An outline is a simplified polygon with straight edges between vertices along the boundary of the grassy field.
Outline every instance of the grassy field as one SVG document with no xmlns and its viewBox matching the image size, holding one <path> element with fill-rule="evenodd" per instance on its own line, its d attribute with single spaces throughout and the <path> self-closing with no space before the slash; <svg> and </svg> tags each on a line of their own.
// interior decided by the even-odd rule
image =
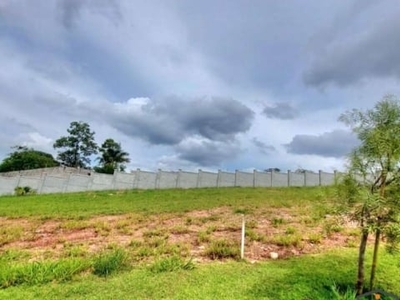
<svg viewBox="0 0 400 300">
<path fill-rule="evenodd" d="M 336 217 L 334 213 L 335 194 L 333 188 L 284 188 L 280 189 L 242 188 L 179 190 L 117 191 L 11 197 L 0 197 L 0 299 L 293 299 L 348 299 L 344 295 L 355 283 L 358 231 L 346 216 Z M 393 256 L 381 251 L 382 255 L 377 275 L 378 287 L 400 295 L 400 256 Z M 246 236 L 245 260 L 239 260 L 240 233 L 242 214 L 246 219 L 247 228 Z M 279 259 L 272 261 L 269 257 L 271 251 L 279 253 Z M 368 251 L 367 270 L 371 259 Z M 334 285 L 341 296 L 333 290 Z"/>
</svg>

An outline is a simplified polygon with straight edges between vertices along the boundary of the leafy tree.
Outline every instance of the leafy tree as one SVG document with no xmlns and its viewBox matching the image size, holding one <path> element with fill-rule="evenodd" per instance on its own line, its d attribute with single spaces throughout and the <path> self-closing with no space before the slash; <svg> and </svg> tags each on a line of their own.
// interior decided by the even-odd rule
<svg viewBox="0 0 400 300">
<path fill-rule="evenodd" d="M 264 171 L 267 172 L 278 172 L 278 173 L 282 171 L 280 169 L 275 167 L 276 168 L 269 168 Z"/>
<path fill-rule="evenodd" d="M 16 150 L 11 153 L 4 159 L 0 165 L 0 172 L 4 172 L 24 170 L 32 169 L 58 166 L 59 164 L 53 157 L 52 155 L 44 152 L 35 150 L 24 146 L 15 146 L 11 148 Z"/>
<path fill-rule="evenodd" d="M 62 149 L 58 153 L 57 157 L 61 162 L 67 166 L 72 167 L 80 167 L 84 168 L 90 166 L 90 156 L 98 153 L 97 151 L 98 147 L 94 140 L 94 136 L 95 132 L 91 131 L 88 123 L 82 122 L 75 122 L 70 122 L 70 128 L 66 130 L 69 134 L 69 136 L 64 136 L 56 140 L 53 146 L 56 149 Z"/>
<path fill-rule="evenodd" d="M 98 158 L 100 165 L 99 167 L 95 167 L 96 172 L 112 174 L 115 170 L 124 171 L 125 167 L 124 163 L 129 163 L 130 159 L 128 158 L 129 154 L 121 149 L 121 145 L 113 140 L 114 139 L 108 138 L 110 139 L 106 139 L 99 149 L 101 153 L 101 157 Z"/>
<path fill-rule="evenodd" d="M 369 234 L 373 233 L 375 238 L 369 287 L 371 291 L 374 285 L 380 241 L 383 236 L 387 237 L 390 249 L 395 249 L 400 237 L 398 224 L 399 218 L 400 203 L 399 198 L 400 190 L 400 102 L 393 96 L 386 96 L 371 109 L 364 111 L 354 109 L 343 114 L 338 118 L 351 128 L 361 142 L 359 146 L 353 150 L 350 156 L 348 173 L 343 178 L 339 186 L 339 192 L 341 199 L 345 199 L 347 205 L 353 208 L 353 215 L 360 225 L 361 231 L 361 239 L 359 248 L 358 271 L 356 290 L 358 295 L 362 294 L 364 283 L 364 267 L 365 253 Z"/>
</svg>

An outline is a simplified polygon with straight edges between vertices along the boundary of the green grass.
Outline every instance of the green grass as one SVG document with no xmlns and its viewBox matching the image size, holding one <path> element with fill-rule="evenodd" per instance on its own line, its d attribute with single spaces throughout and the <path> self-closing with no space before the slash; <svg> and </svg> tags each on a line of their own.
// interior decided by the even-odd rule
<svg viewBox="0 0 400 300">
<path fill-rule="evenodd" d="M 98 253 L 89 253 L 86 245 L 65 243 L 59 259 L 43 257 L 40 261 L 34 262 L 34 252 L 0 249 L 0 299 L 169 299 L 313 299 L 344 299 L 337 295 L 351 294 L 349 289 L 354 286 L 356 274 L 357 248 L 347 248 L 314 255 L 304 255 L 294 258 L 260 262 L 253 264 L 239 260 L 239 242 L 222 236 L 220 223 L 224 214 L 216 214 L 206 217 L 189 216 L 181 223 L 170 228 L 164 228 L 161 222 L 167 216 L 172 217 L 196 210 L 205 210 L 222 207 L 233 213 L 244 214 L 249 219 L 247 236 L 249 241 L 267 241 L 284 246 L 299 246 L 308 240 L 317 243 L 327 234 L 343 231 L 340 224 L 325 222 L 325 215 L 330 214 L 334 195 L 334 188 L 318 187 L 314 188 L 279 188 L 273 189 L 251 188 L 200 189 L 186 190 L 141 190 L 43 195 L 31 195 L 24 197 L 6 196 L 0 197 L 0 216 L 10 218 L 29 218 L 34 224 L 38 220 L 62 220 L 60 230 L 77 230 L 92 226 L 99 235 L 105 237 L 114 234 L 112 225 L 106 221 L 97 220 L 92 224 L 90 218 L 101 215 L 127 214 L 133 216 L 127 220 L 121 220 L 115 225 L 117 230 L 129 232 L 132 224 L 140 224 L 145 220 L 157 220 L 158 224 L 144 228 L 142 240 L 133 239 L 123 251 L 117 244 Z M 389 256 L 382 248 L 377 274 L 377 287 L 400 295 L 400 256 Z M 182 233 L 201 225 L 205 227 L 197 235 L 198 244 L 204 243 L 204 259 L 225 261 L 201 263 L 191 260 L 190 247 L 183 242 L 173 244 L 168 242 L 169 235 Z M 318 222 L 324 224 L 323 233 L 302 237 L 292 221 L 274 214 L 278 208 L 297 216 L 308 226 L 317 226 Z M 21 237 L 24 227 L 3 227 L 1 243 L 5 245 Z M 279 232 L 271 238 L 256 230 L 263 219 Z M 224 227 L 232 229 L 234 235 L 240 228 L 228 219 Z M 371 253 L 369 248 L 366 263 L 366 275 L 370 269 Z"/>
<path fill-rule="evenodd" d="M 245 211 L 250 213 L 260 207 L 289 207 L 296 205 L 300 207 L 313 203 L 317 214 L 322 210 L 321 215 L 325 213 L 326 208 L 321 201 L 332 196 L 334 190 L 324 187 L 315 188 L 276 188 L 272 189 L 254 188 L 221 188 L 179 190 L 141 190 L 89 192 L 80 193 L 33 195 L 27 197 L 5 196 L 0 196 L 0 216 L 16 218 L 23 217 L 37 217 L 44 220 L 50 218 L 60 218 L 83 219 L 98 215 L 103 215 L 133 213 L 141 213 L 150 214 L 170 212 L 175 213 L 209 209 L 224 206 L 228 206 L 235 210 Z"/>
<path fill-rule="evenodd" d="M 31 286 L 25 285 L 0 290 L 0 299 L 21 299 L 25 300 L 36 299 L 86 299 L 90 300 L 99 299 L 225 299 L 269 299 L 273 300 L 324 299 L 338 299 L 332 289 L 334 285 L 344 295 L 348 289 L 354 285 L 356 266 L 356 250 L 346 250 L 334 251 L 324 254 L 304 256 L 287 260 L 281 260 L 252 264 L 232 261 L 224 264 L 210 264 L 196 265 L 196 268 L 188 270 L 182 267 L 182 261 L 164 261 L 153 268 L 139 267 L 108 277 L 106 282 L 102 278 L 88 274 L 70 282 L 36 285 Z M 400 294 L 400 288 L 398 275 L 400 271 L 399 262 L 399 256 L 391 256 L 382 252 L 381 264 L 378 269 L 378 287 L 396 294 Z M 371 261 L 371 250 L 367 256 L 367 261 Z"/>
</svg>

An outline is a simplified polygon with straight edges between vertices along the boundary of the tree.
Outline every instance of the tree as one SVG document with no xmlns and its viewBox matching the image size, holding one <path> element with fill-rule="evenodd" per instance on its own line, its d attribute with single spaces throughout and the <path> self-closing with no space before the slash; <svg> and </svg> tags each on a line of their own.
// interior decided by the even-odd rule
<svg viewBox="0 0 400 300">
<path fill-rule="evenodd" d="M 113 140 L 114 139 L 108 138 L 110 139 L 106 139 L 99 149 L 101 153 L 101 157 L 98 158 L 100 165 L 99 167 L 95 167 L 96 172 L 112 174 L 114 170 L 123 171 L 126 169 L 124 163 L 129 163 L 130 159 L 128 158 L 129 154 L 121 149 L 121 145 Z"/>
<path fill-rule="evenodd" d="M 264 171 L 267 172 L 277 172 L 278 173 L 282 171 L 280 169 L 275 167 L 276 168 L 269 168 Z"/>
<path fill-rule="evenodd" d="M 69 136 L 64 136 L 56 140 L 53 146 L 56 149 L 62 149 L 58 153 L 57 157 L 61 162 L 67 166 L 72 167 L 80 167 L 85 168 L 90 166 L 90 156 L 98 153 L 97 151 L 98 147 L 94 140 L 94 136 L 95 132 L 90 131 L 90 127 L 89 124 L 82 122 L 75 122 L 70 122 L 70 128 L 66 130 L 69 134 Z"/>
<path fill-rule="evenodd" d="M 35 150 L 24 146 L 15 146 L 11 148 L 16 150 L 11 153 L 4 159 L 0 165 L 0 172 L 4 172 L 26 170 L 40 168 L 51 167 L 55 167 L 60 164 L 54 159 L 52 155 L 44 152 Z"/>
<path fill-rule="evenodd" d="M 400 189 L 400 101 L 393 96 L 389 95 L 377 103 L 374 108 L 364 111 L 354 109 L 341 115 L 339 119 L 351 128 L 360 141 L 360 145 L 354 149 L 350 156 L 348 171 L 339 186 L 341 191 L 341 198 L 346 200 L 348 205 L 353 208 L 354 214 L 361 228 L 361 239 L 359 248 L 358 271 L 356 290 L 358 295 L 362 294 L 364 283 L 364 259 L 369 233 L 373 233 L 375 238 L 369 288 L 373 289 L 375 278 L 375 272 L 377 267 L 379 246 L 382 236 L 386 235 L 392 249 L 395 249 L 400 237 L 398 227 L 400 203 L 398 197 Z"/>
</svg>

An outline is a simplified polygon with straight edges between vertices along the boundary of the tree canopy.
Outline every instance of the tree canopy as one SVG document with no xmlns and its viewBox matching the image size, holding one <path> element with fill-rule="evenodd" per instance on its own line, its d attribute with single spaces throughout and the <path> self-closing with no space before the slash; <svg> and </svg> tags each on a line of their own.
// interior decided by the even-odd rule
<svg viewBox="0 0 400 300">
<path fill-rule="evenodd" d="M 34 169 L 39 168 L 54 167 L 60 164 L 55 160 L 51 154 L 25 147 L 26 146 L 15 146 L 11 148 L 16 150 L 11 153 L 4 159 L 0 165 L 0 172 L 6 172 L 24 170 Z"/>
<path fill-rule="evenodd" d="M 80 122 L 75 121 L 70 123 L 70 128 L 66 130 L 70 134 L 67 136 L 63 136 L 56 140 L 53 146 L 56 149 L 61 149 L 58 153 L 57 158 L 65 165 L 71 167 L 80 167 L 84 168 L 90 166 L 90 156 L 98 153 L 98 147 L 94 140 L 94 136 L 95 132 L 91 131 L 89 124 L 80 121 Z"/>
<path fill-rule="evenodd" d="M 352 209 L 354 218 L 358 221 L 361 231 L 361 239 L 359 248 L 358 271 L 358 277 L 356 287 L 358 296 L 362 293 L 364 285 L 364 267 L 365 253 L 369 234 L 373 233 L 375 238 L 372 264 L 370 276 L 370 290 L 374 287 L 375 273 L 377 266 L 379 245 L 383 235 L 387 238 L 389 249 L 395 249 L 400 237 L 399 219 L 400 211 L 400 203 L 399 199 L 400 191 L 400 101 L 390 94 L 377 103 L 374 108 L 364 111 L 354 109 L 341 115 L 340 120 L 350 127 L 360 140 L 360 145 L 354 149 L 349 158 L 349 166 L 348 171 L 339 185 L 340 198 L 345 200 L 348 207 Z"/>
<path fill-rule="evenodd" d="M 98 159 L 100 164 L 100 166 L 94 168 L 96 172 L 113 174 L 114 170 L 123 171 L 125 170 L 125 163 L 129 163 L 130 159 L 128 158 L 129 154 L 121 149 L 121 145 L 113 140 L 114 139 L 108 138 L 110 139 L 106 139 L 99 149 L 101 155 Z"/>
</svg>

